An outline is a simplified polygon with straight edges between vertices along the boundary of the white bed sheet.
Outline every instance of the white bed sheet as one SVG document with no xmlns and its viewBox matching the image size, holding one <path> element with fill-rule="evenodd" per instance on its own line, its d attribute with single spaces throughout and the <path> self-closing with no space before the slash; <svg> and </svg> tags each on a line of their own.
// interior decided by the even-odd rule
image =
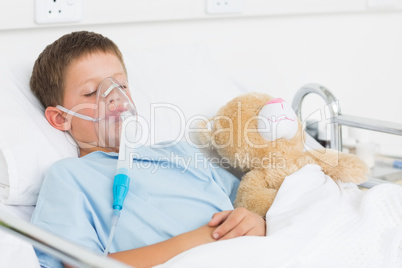
<svg viewBox="0 0 402 268">
<path fill-rule="evenodd" d="M 13 235 L 12 235 L 1 229 L 0 230 L 0 267 L 25 268 L 38 268 L 40 267 L 35 253 L 33 249 L 32 245 Z M 24 220 L 29 221 L 33 212 L 34 206 L 11 206 L 5 205 L 0 202 L 0 210 L 4 210 Z"/>
<path fill-rule="evenodd" d="M 386 184 L 378 185 L 367 191 L 360 190 L 354 184 L 338 184 L 322 173 L 320 167 L 316 165 L 307 165 L 297 172 L 286 178 L 278 193 L 273 205 L 267 213 L 267 237 L 242 237 L 203 245 L 182 253 L 159 267 L 270 267 L 304 267 L 308 268 L 337 267 L 369 267 L 402 267 L 402 187 L 396 185 Z"/>
</svg>

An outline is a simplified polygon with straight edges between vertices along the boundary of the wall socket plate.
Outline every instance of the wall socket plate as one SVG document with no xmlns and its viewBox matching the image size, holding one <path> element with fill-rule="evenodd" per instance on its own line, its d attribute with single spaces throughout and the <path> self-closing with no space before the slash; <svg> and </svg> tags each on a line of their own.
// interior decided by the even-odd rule
<svg viewBox="0 0 402 268">
<path fill-rule="evenodd" d="M 396 4 L 397 1 L 395 0 L 367 0 L 367 4 L 368 8 L 394 8 Z"/>
<path fill-rule="evenodd" d="M 206 0 L 206 13 L 211 14 L 216 14 L 235 13 L 239 13 L 243 12 L 244 8 L 244 0 Z"/>
<path fill-rule="evenodd" d="M 35 19 L 36 23 L 41 24 L 54 23 L 77 22 L 83 19 L 83 0 L 35 0 Z"/>
</svg>

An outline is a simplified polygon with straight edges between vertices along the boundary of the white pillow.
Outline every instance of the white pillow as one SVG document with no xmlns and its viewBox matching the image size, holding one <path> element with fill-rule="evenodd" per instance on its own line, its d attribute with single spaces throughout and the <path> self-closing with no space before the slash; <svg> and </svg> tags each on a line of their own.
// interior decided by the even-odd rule
<svg viewBox="0 0 402 268">
<path fill-rule="evenodd" d="M 180 132 L 187 124 L 189 119 L 196 115 L 212 116 L 216 113 L 217 109 L 234 97 L 240 94 L 241 90 L 216 65 L 211 58 L 205 45 L 201 44 L 182 44 L 178 45 L 148 49 L 132 50 L 122 50 L 127 67 L 131 91 L 142 121 L 155 126 L 155 131 L 144 129 L 144 138 L 140 141 L 147 144 L 169 140 L 186 138 Z M 0 99 L 2 103 L 0 107 L 0 122 L 1 126 L 0 141 L 0 201 L 9 205 L 34 205 L 45 173 L 51 164 L 60 159 L 67 157 L 78 157 L 78 152 L 75 143 L 64 133 L 54 129 L 49 125 L 43 114 L 43 108 L 29 90 L 29 81 L 34 61 L 38 55 L 32 55 L 32 59 L 22 59 L 15 55 L 11 55 L 8 59 L 4 59 L 0 64 Z M 159 107 L 154 109 L 156 115 L 151 118 L 152 112 L 151 107 Z"/>
<path fill-rule="evenodd" d="M 25 60 L 15 56 L 3 60 L 0 64 L 0 84 L 2 88 L 0 95 L 2 102 L 0 106 L 0 123 L 2 127 L 0 138 L 0 159 L 1 163 L 0 182 L 0 201 L 8 205 L 35 205 L 43 177 L 45 172 L 53 162 L 66 157 L 77 157 L 77 148 L 74 142 L 68 139 L 66 134 L 51 127 L 44 116 L 44 111 L 39 102 L 29 90 L 29 81 L 34 60 Z"/>
</svg>

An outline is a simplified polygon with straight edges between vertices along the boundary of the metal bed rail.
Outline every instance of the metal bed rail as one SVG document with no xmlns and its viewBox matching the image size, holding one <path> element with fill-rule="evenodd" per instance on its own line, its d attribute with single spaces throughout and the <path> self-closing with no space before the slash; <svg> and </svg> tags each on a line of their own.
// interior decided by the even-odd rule
<svg viewBox="0 0 402 268">
<path fill-rule="evenodd" d="M 330 129 L 331 133 L 331 148 L 342 151 L 342 125 L 385 133 L 398 135 L 402 136 L 402 124 L 385 121 L 366 118 L 357 116 L 345 115 L 341 113 L 340 105 L 334 95 L 326 88 L 319 84 L 311 83 L 305 85 L 299 89 L 294 98 L 292 104 L 292 108 L 302 121 L 302 105 L 305 97 L 310 94 L 316 94 L 323 98 L 329 111 L 331 122 Z"/>
<path fill-rule="evenodd" d="M 326 88 L 319 84 L 311 83 L 305 85 L 299 89 L 294 98 L 292 104 L 292 108 L 302 121 L 302 105 L 305 97 L 310 94 L 315 94 L 319 96 L 324 100 L 326 104 L 325 108 L 328 108 L 329 116 L 330 127 L 330 148 L 342 151 L 343 147 L 342 142 L 342 126 L 345 126 L 364 129 L 374 131 L 402 136 L 402 124 L 398 123 L 372 119 L 356 116 L 342 114 L 340 106 L 338 101 L 332 93 Z M 358 185 L 363 188 L 370 188 L 380 183 L 389 182 L 389 181 L 375 177 L 372 173 L 369 177 L 368 181 Z M 402 172 L 399 176 L 402 177 Z M 394 169 L 392 172 L 396 172 Z"/>
<path fill-rule="evenodd" d="M 92 252 L 73 243 L 63 239 L 55 235 L 45 231 L 38 227 L 15 216 L 1 209 L 0 210 L 0 228 L 7 232 L 23 239 L 41 251 L 53 256 L 70 265 L 77 267 L 109 268 L 128 268 L 129 266 L 111 258 L 103 257 Z"/>
</svg>

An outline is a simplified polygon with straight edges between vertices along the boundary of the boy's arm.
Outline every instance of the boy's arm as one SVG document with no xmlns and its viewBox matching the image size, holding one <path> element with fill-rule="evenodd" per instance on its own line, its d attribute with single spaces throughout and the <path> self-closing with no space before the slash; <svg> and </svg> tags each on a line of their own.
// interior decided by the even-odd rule
<svg viewBox="0 0 402 268">
<path fill-rule="evenodd" d="M 212 233 L 215 228 L 205 225 L 194 230 L 176 236 L 164 241 L 154 244 L 139 248 L 118 252 L 109 254 L 108 256 L 127 264 L 136 267 L 151 267 L 163 263 L 177 255 L 187 250 L 200 245 L 215 241 L 212 237 Z M 72 268 L 70 265 L 64 264 L 65 268 Z"/>
<path fill-rule="evenodd" d="M 151 245 L 135 249 L 108 254 L 109 256 L 123 262 L 136 267 L 151 267 L 165 262 L 175 256 L 187 250 L 200 245 L 215 241 L 212 236 L 212 233 L 216 227 L 212 227 L 205 225 L 192 231 L 184 233 L 164 241 Z"/>
<path fill-rule="evenodd" d="M 197 229 L 179 235 L 159 243 L 135 249 L 118 252 L 109 254 L 109 256 L 127 264 L 137 267 L 150 267 L 163 263 L 177 255 L 185 251 L 200 245 L 215 241 L 213 234 L 216 229 L 218 235 L 217 239 L 225 239 L 248 235 L 265 235 L 265 221 L 258 215 L 249 211 L 244 208 L 237 208 L 234 210 L 215 213 L 209 224 L 202 226 Z"/>
<path fill-rule="evenodd" d="M 223 240 L 247 235 L 260 236 L 265 236 L 266 232 L 266 223 L 264 219 L 257 214 L 250 211 L 244 208 L 240 207 L 233 210 L 215 213 L 208 225 L 205 225 L 193 231 L 187 232 L 162 242 L 152 245 L 136 249 L 110 254 L 109 256 L 131 265 L 138 267 L 148 267 L 163 263 L 182 252 L 200 245 L 215 241 L 215 239 Z"/>
</svg>

